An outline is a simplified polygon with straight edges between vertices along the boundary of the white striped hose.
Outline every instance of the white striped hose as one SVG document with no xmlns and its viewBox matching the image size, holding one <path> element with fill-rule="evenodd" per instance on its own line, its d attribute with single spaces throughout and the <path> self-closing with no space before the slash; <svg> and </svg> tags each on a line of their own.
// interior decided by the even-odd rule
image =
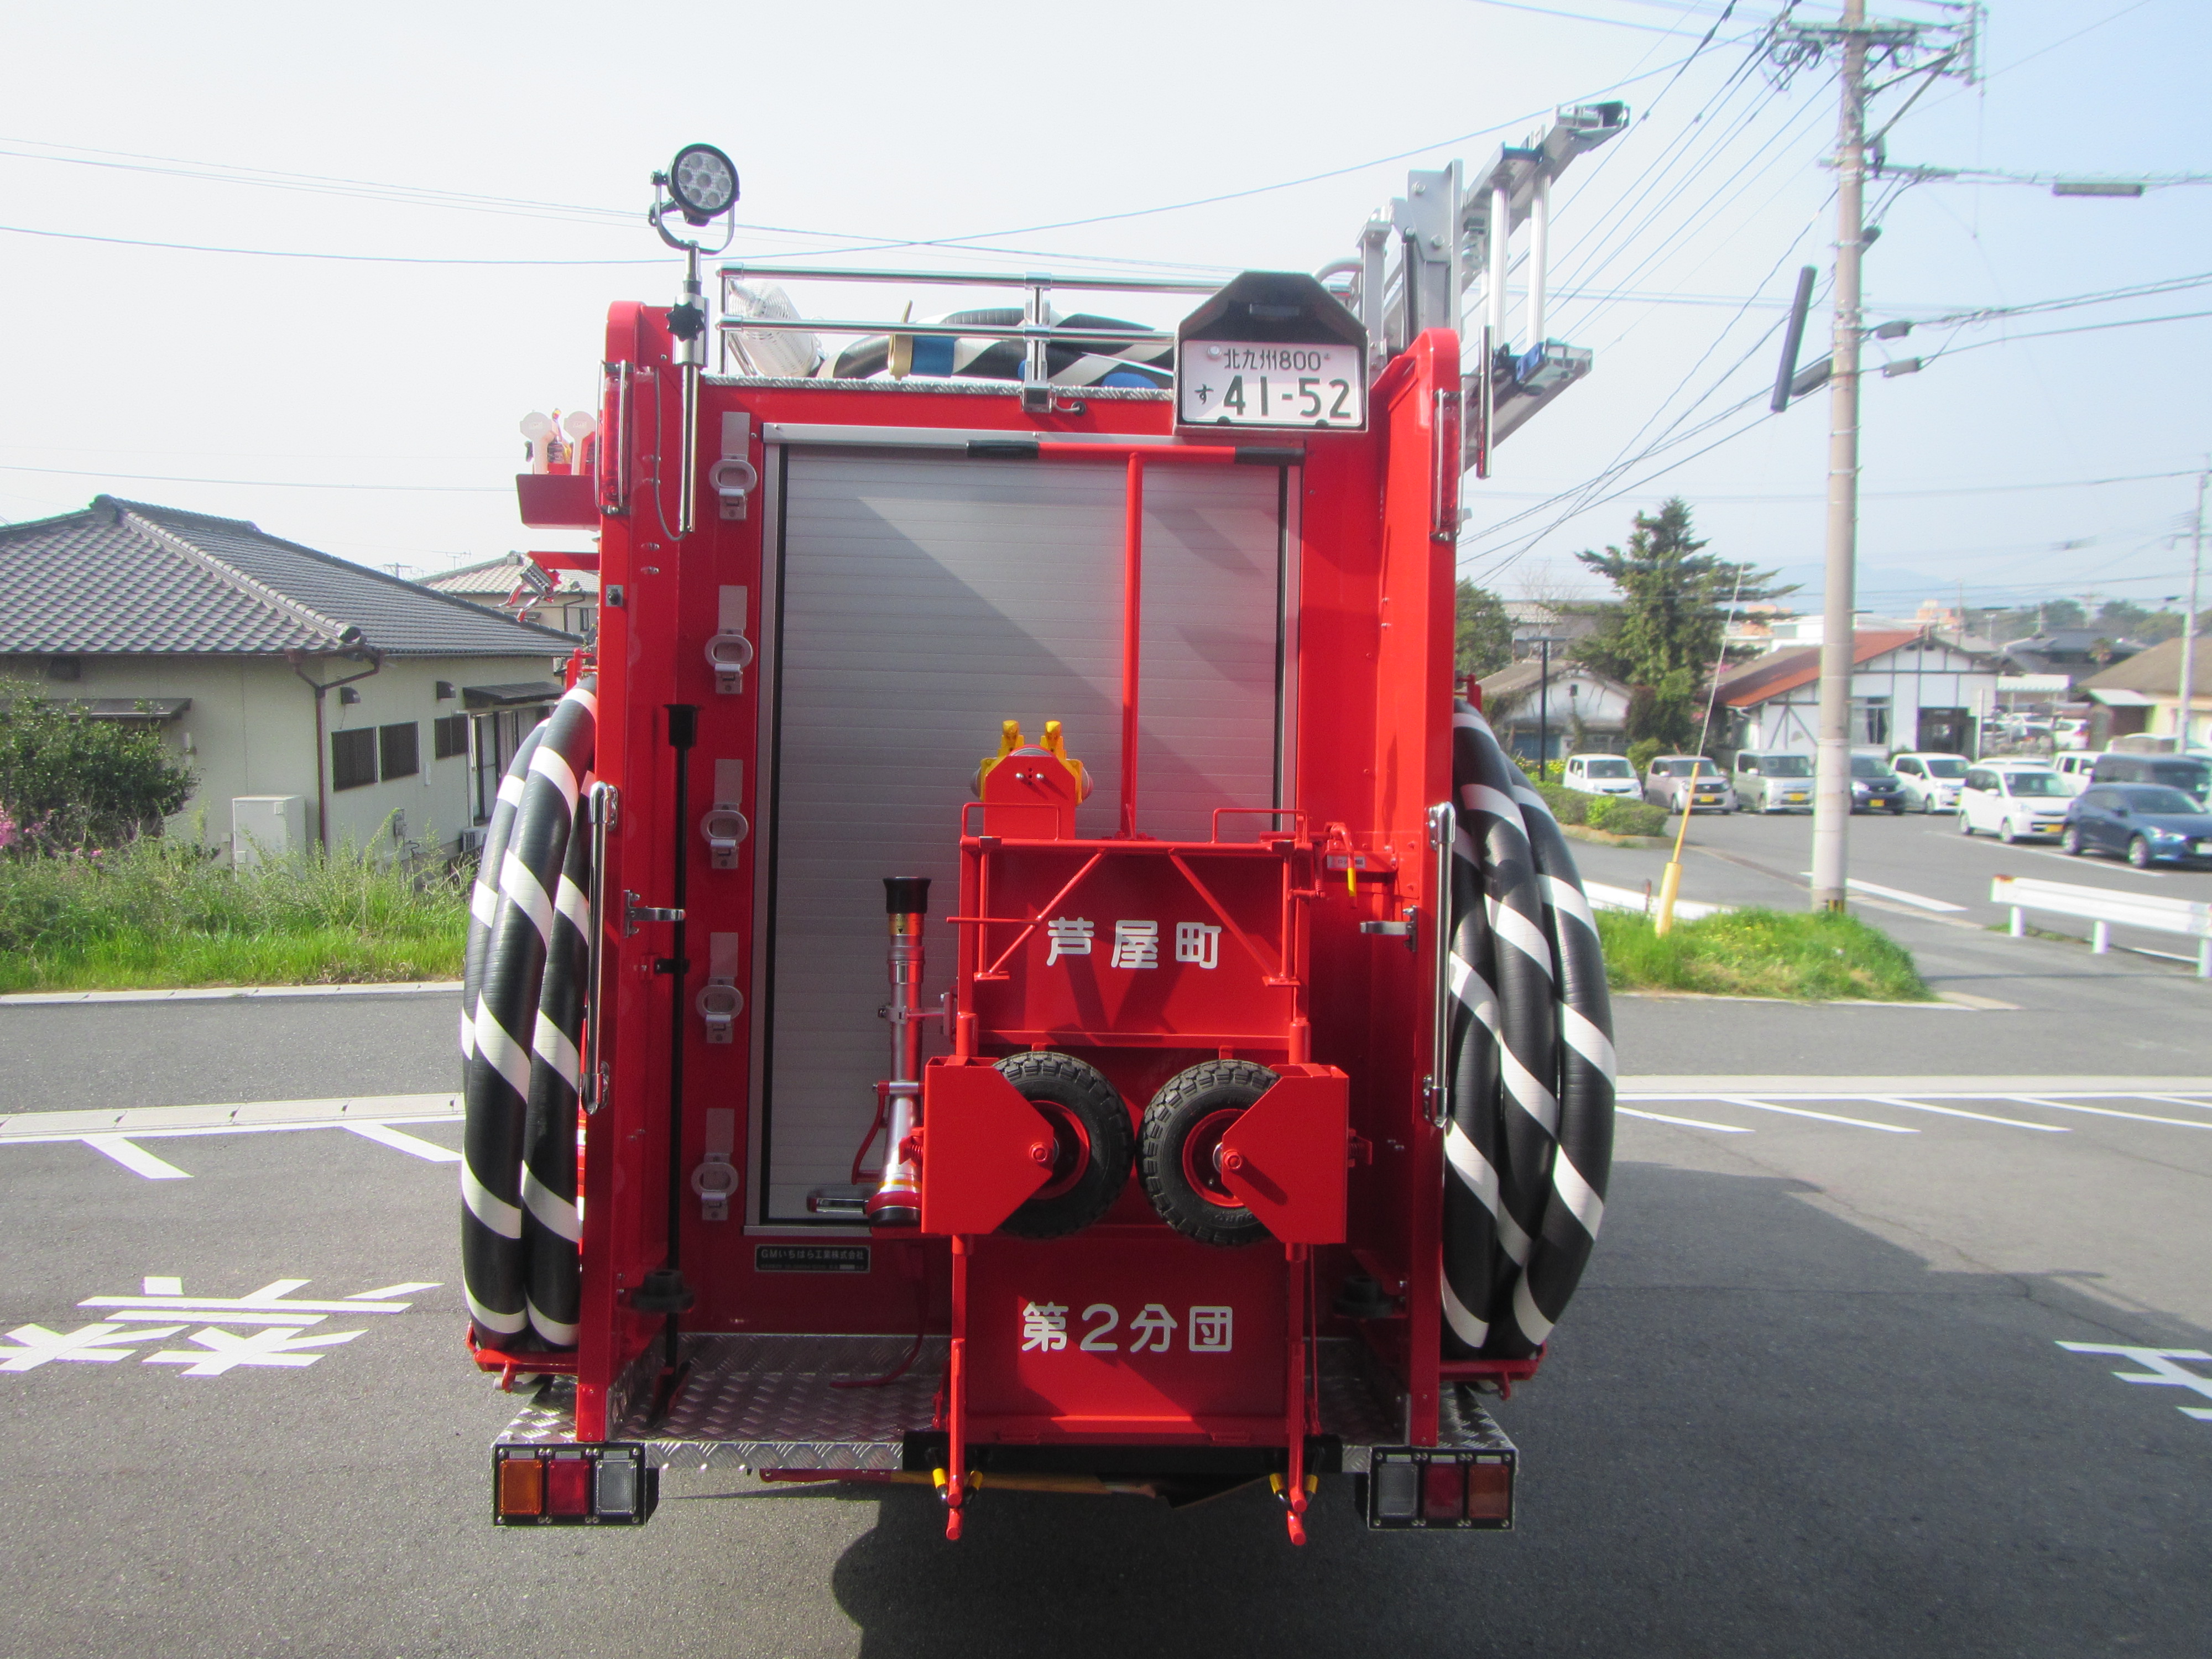
<svg viewBox="0 0 2212 1659">
<path fill-rule="evenodd" d="M 1611 1159 L 1615 1075 L 1609 1004 L 1599 936 L 1565 838 L 1542 799 L 1504 750 L 1480 712 L 1461 701 L 1454 716 L 1454 787 L 1456 827 L 1450 898 L 1449 1060 L 1452 1103 L 1447 1122 L 1442 1292 L 1446 1357 L 1523 1358 L 1546 1342 L 1580 1279 L 1601 1224 Z"/>
<path fill-rule="evenodd" d="M 576 1117 L 588 923 L 588 836 L 580 829 L 579 801 L 592 757 L 596 721 L 593 681 L 587 677 L 565 696 L 519 750 L 501 784 L 472 892 L 461 1028 L 465 1107 L 462 1237 L 465 1291 L 478 1342 L 501 1348 L 574 1346 L 580 1304 L 576 1188 Z"/>
</svg>

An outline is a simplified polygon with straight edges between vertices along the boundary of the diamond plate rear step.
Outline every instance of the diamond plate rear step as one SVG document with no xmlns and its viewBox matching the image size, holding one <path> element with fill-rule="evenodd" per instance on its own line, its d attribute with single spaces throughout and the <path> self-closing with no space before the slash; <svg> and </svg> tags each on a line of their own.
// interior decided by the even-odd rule
<svg viewBox="0 0 2212 1659">
<path fill-rule="evenodd" d="M 902 1468 L 905 1436 L 933 1429 L 935 1398 L 948 1351 L 945 1338 L 928 1338 L 912 1366 L 895 1382 L 878 1387 L 853 1387 L 888 1375 L 912 1346 L 907 1337 L 740 1334 L 687 1336 L 684 1349 L 692 1369 L 662 1421 L 651 1422 L 648 1391 L 621 1418 L 610 1439 L 643 1443 L 656 1463 L 760 1469 L 895 1472 Z M 1365 1473 L 1371 1448 L 1404 1443 L 1404 1396 L 1358 1342 L 1325 1339 L 1315 1344 L 1322 1432 L 1341 1441 L 1343 1472 Z M 501 1444 L 562 1443 L 574 1438 L 574 1380 L 550 1378 L 498 1438 Z M 1468 1389 L 1447 1386 L 1440 1401 L 1440 1446 L 1510 1453 L 1513 1445 Z"/>
</svg>

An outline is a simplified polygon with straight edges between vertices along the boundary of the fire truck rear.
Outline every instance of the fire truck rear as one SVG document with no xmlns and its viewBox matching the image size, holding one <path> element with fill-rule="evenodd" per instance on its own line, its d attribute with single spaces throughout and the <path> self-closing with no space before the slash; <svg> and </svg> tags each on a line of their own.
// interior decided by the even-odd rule
<svg viewBox="0 0 2212 1659">
<path fill-rule="evenodd" d="M 1252 271 L 1224 283 L 720 266 L 709 307 L 702 243 L 738 195 L 728 159 L 694 145 L 662 176 L 653 223 L 688 262 L 677 305 L 611 307 L 596 414 L 534 434 L 524 521 L 596 532 L 602 620 L 560 703 L 516 755 L 484 836 L 464 989 L 464 1258 L 476 1363 L 535 1393 L 493 1451 L 493 1517 L 506 1525 L 641 1524 L 670 1462 L 725 1467 L 769 1480 L 927 1483 L 952 1536 L 994 1490 L 1146 1492 L 1179 1503 L 1264 1481 L 1297 1542 L 1322 1478 L 1347 1475 L 1368 1526 L 1388 1530 L 1511 1527 L 1518 1459 L 1484 1405 L 1534 1375 L 1598 1231 L 1611 1146 L 1613 1053 L 1596 930 L 1559 828 L 1452 678 L 1461 477 L 1589 364 L 1556 340 L 1504 346 L 1504 246 L 1567 160 L 1626 121 L 1614 105 L 1575 111 L 1464 188 L 1457 167 L 1430 175 L 1322 276 Z M 775 276 L 1012 290 L 930 322 L 799 318 Z M 1069 289 L 1189 296 L 1172 334 L 1053 304 Z M 1487 263 L 1491 319 L 1462 363 L 1460 295 Z"/>
</svg>

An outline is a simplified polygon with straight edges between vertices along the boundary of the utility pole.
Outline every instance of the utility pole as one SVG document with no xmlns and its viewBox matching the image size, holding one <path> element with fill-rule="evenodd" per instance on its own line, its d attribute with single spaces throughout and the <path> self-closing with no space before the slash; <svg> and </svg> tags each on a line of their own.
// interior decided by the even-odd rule
<svg viewBox="0 0 2212 1659">
<path fill-rule="evenodd" d="M 1859 468 L 1860 379 L 1863 340 L 1862 262 L 1867 233 L 1863 216 L 1866 155 L 1865 107 L 1869 52 L 1880 52 L 1886 67 L 1973 79 L 1979 7 L 1963 7 L 1955 23 L 1868 22 L 1865 0 L 1843 0 L 1840 18 L 1833 25 L 1786 22 L 1778 30 L 1776 51 L 1788 65 L 1822 58 L 1833 47 L 1839 56 L 1839 108 L 1835 164 L 1838 188 L 1830 386 L 1831 410 L 1822 638 L 1820 646 L 1811 890 L 1814 908 L 1840 911 L 1846 902 L 1851 696 L 1855 651 L 1853 630 Z M 1907 62 L 1930 35 L 1950 43 L 1942 56 L 1912 70 Z"/>
<path fill-rule="evenodd" d="M 2192 532 L 2192 555 L 2186 611 L 2185 616 L 2178 691 L 2176 753 L 2185 753 L 2189 747 L 2195 684 L 2195 650 L 2197 612 L 2200 601 L 2200 579 L 2208 479 L 2212 479 L 2212 469 L 2200 471 Z"/>
<path fill-rule="evenodd" d="M 1866 41 L 1864 0 L 1844 0 L 1840 31 L 1842 52 L 1837 165 L 1838 191 L 1832 348 L 1831 407 L 1823 628 L 1820 652 L 1811 888 L 1814 908 L 1841 911 L 1847 898 L 1847 838 L 1850 817 L 1850 715 L 1855 647 L 1853 628 L 1858 471 Z"/>
</svg>

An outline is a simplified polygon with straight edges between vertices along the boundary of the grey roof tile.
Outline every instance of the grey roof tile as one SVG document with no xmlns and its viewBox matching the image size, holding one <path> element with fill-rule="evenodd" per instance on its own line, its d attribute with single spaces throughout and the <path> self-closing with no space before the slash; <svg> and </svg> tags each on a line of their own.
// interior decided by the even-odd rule
<svg viewBox="0 0 2212 1659">
<path fill-rule="evenodd" d="M 0 529 L 0 653 L 271 653 L 364 644 L 394 655 L 548 657 L 574 647 L 574 638 L 266 534 L 247 522 L 102 496 L 83 512 Z"/>
</svg>

